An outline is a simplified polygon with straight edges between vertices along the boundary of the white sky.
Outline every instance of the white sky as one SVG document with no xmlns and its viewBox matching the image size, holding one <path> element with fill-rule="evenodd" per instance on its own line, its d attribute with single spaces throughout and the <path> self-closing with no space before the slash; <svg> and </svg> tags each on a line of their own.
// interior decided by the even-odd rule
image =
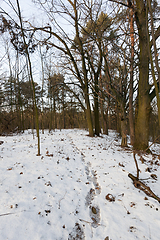
<svg viewBox="0 0 160 240">
<path fill-rule="evenodd" d="M 33 0 L 19 0 L 20 7 L 22 12 L 22 15 L 25 17 L 30 18 L 34 16 L 38 16 L 37 17 L 41 15 L 42 18 L 42 15 L 40 11 L 37 11 L 37 7 L 35 5 L 32 1 Z M 1 6 L 4 10 L 8 11 L 9 9 L 9 12 L 13 14 L 13 10 L 11 9 L 7 3 L 9 2 L 8 0 L 4 1 L 6 0 L 0 0 L 0 8 Z M 16 5 L 17 5 L 15 0 L 11 0 L 11 2 L 16 9 Z"/>
<path fill-rule="evenodd" d="M 35 25 L 33 26 L 44 25 L 42 24 L 46 25 L 47 21 L 47 17 L 45 13 L 40 8 L 38 4 L 35 5 L 32 1 L 33 0 L 19 0 L 19 2 L 23 19 L 25 21 L 29 20 L 31 22 Z M 41 60 L 36 57 L 37 54 L 31 54 L 32 62 L 32 66 L 34 66 L 33 73 L 34 71 L 35 77 L 35 81 L 39 81 L 38 80 L 40 77 L 40 71 L 41 66 L 39 61 Z M 16 19 L 16 15 L 13 9 L 9 5 L 9 0 L 0 0 L 0 11 L 1 13 L 2 9 L 11 15 L 11 16 L 14 20 Z M 4 49 L 4 47 L 2 51 L 2 46 L 6 43 L 1 40 L 2 42 L 0 43 L 1 45 L 0 59 L 2 59 L 2 58 L 5 53 Z M 8 61 L 6 58 L 5 65 L 3 61 L 3 67 L 2 71 L 3 73 L 5 68 L 8 69 Z M 64 25 L 64 27 L 68 32 L 70 29 L 70 27 L 68 25 L 64 24 L 64 20 L 63 19 L 62 25 Z M 17 5 L 16 0 L 10 0 L 11 4 L 13 4 L 13 7 L 18 8 L 16 7 Z M 55 63 L 55 69 L 56 67 L 56 61 Z M 1 69 L 0 70 L 0 75 L 1 73 Z M 67 25 L 67 29 L 66 27 Z M 0 67 L 1 68 L 1 64 Z"/>
</svg>

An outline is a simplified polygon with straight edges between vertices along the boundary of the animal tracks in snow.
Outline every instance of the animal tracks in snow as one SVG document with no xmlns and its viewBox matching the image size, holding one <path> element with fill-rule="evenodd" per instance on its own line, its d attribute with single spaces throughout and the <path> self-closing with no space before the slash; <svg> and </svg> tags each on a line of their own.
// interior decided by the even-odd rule
<svg viewBox="0 0 160 240">
<path fill-rule="evenodd" d="M 68 133 L 68 137 L 70 138 L 73 148 L 76 148 L 77 151 L 81 153 L 82 159 L 85 165 L 85 172 L 87 177 L 88 183 L 89 184 L 93 184 L 93 188 L 90 188 L 90 189 L 87 194 L 85 198 L 85 206 L 89 208 L 89 213 L 92 223 L 91 221 L 91 226 L 95 228 L 97 228 L 99 225 L 101 219 L 100 218 L 100 208 L 97 203 L 96 206 L 93 202 L 93 201 L 96 197 L 98 195 L 101 193 L 101 188 L 100 184 L 99 184 L 97 179 L 97 175 L 96 171 L 92 168 L 92 165 L 90 161 L 86 162 L 86 157 L 84 153 L 76 146 L 76 143 L 74 143 L 72 138 L 71 138 Z"/>
</svg>

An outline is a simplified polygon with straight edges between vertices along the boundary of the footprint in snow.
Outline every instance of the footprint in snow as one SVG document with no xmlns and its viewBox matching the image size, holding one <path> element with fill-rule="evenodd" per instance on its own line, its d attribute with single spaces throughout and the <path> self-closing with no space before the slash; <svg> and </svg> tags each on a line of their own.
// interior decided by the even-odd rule
<svg viewBox="0 0 160 240">
<path fill-rule="evenodd" d="M 73 229 L 71 233 L 69 233 L 69 235 L 68 240 L 85 240 L 85 236 L 84 231 L 82 227 L 79 223 L 75 223 L 75 227 Z"/>
</svg>

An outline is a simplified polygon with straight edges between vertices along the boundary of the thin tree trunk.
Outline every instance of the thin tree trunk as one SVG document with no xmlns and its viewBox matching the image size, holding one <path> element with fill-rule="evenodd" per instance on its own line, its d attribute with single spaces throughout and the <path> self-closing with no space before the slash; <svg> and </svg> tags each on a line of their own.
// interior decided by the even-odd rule
<svg viewBox="0 0 160 240">
<path fill-rule="evenodd" d="M 88 126 L 89 132 L 89 136 L 92 137 L 94 136 L 93 127 L 93 125 L 91 113 L 90 101 L 89 98 L 88 89 L 86 89 L 84 90 L 85 94 L 85 98 L 86 110 L 85 109 L 86 115 Z"/>
<path fill-rule="evenodd" d="M 56 101 L 54 96 L 53 98 L 53 125 L 54 131 L 57 127 L 57 123 L 56 110 Z"/>
<path fill-rule="evenodd" d="M 156 96 L 157 100 L 158 113 L 159 127 L 160 125 L 160 100 L 159 91 L 157 83 L 155 74 L 153 60 L 150 46 L 149 42 L 150 44 L 149 33 L 149 29 L 148 32 L 148 46 L 150 58 L 151 68 L 152 75 L 155 87 Z M 160 70 L 158 62 L 158 58 L 157 55 L 158 57 L 157 51 L 155 38 L 154 33 L 153 17 L 152 14 L 151 4 L 150 0 L 147 0 L 149 8 L 151 19 L 151 28 L 152 38 L 154 49 L 155 64 L 157 69 L 158 75 L 158 79 L 160 84 Z"/>
<path fill-rule="evenodd" d="M 134 145 L 135 133 L 134 126 L 134 122 L 133 105 L 133 73 L 134 57 L 134 26 L 133 13 L 133 9 L 131 9 L 130 12 L 130 29 L 131 45 L 131 56 L 130 73 L 130 77 L 129 94 L 129 121 L 130 135 L 130 139 L 131 145 Z"/>
<path fill-rule="evenodd" d="M 121 103 L 120 102 L 121 106 L 121 115 L 120 113 L 121 117 L 121 136 L 122 138 L 121 143 L 121 147 L 126 147 L 127 145 L 127 122 L 125 108 L 123 105 L 125 104 Z"/>
<path fill-rule="evenodd" d="M 83 85 L 83 90 L 85 98 L 86 110 L 86 115 L 89 131 L 89 136 L 93 137 L 94 135 L 93 129 L 93 125 L 91 113 L 90 101 L 89 97 L 88 86 L 88 73 L 86 65 L 85 51 L 84 50 L 82 41 L 80 35 L 79 27 L 78 16 L 77 7 L 77 3 L 75 0 L 73 4 L 73 2 L 69 1 L 71 4 L 73 8 L 75 16 L 74 18 L 75 28 L 76 36 L 77 38 L 80 51 L 82 65 L 82 69 L 84 77 L 84 81 L 82 85 L 82 79 L 81 82 L 82 87 Z M 77 64 L 76 67 L 77 69 Z M 78 73 L 79 75 L 79 70 Z"/>
<path fill-rule="evenodd" d="M 10 102 L 11 108 L 11 119 L 13 116 L 13 94 L 12 85 L 13 77 L 11 63 L 9 52 L 8 45 L 7 46 L 7 54 L 9 66 L 10 74 L 10 79 L 11 93 L 11 104 Z"/>
<path fill-rule="evenodd" d="M 44 104 L 43 97 L 44 83 L 44 66 L 43 57 L 41 49 L 41 45 L 40 47 L 40 51 L 41 61 L 42 75 L 42 94 L 41 99 L 42 97 L 42 110 L 41 114 L 42 120 L 41 119 L 42 125 L 42 134 L 44 134 Z"/>
<path fill-rule="evenodd" d="M 100 132 L 101 132 L 100 129 L 99 113 L 99 93 L 98 80 L 98 76 L 99 75 L 95 74 L 94 79 L 94 119 L 95 123 L 94 121 L 95 125 L 95 135 L 99 136 Z"/>
<path fill-rule="evenodd" d="M 120 118 L 120 114 L 118 102 L 116 99 L 116 105 L 115 109 L 116 113 L 116 126 L 117 124 L 116 128 L 118 129 L 116 129 L 119 134 L 121 134 L 121 129 Z"/>
<path fill-rule="evenodd" d="M 32 68 L 29 54 L 28 49 L 25 38 L 23 27 L 21 13 L 20 9 L 19 0 L 15 0 L 17 1 L 18 13 L 18 15 L 20 22 L 21 31 L 25 47 L 25 51 L 27 56 L 29 68 L 29 72 L 31 80 L 33 91 L 33 96 L 35 109 L 36 125 L 37 134 L 38 144 L 38 154 L 37 154 L 39 157 L 40 153 L 40 144 L 39 127 L 38 110 L 36 102 L 35 92 L 35 88 L 32 72 Z"/>
<path fill-rule="evenodd" d="M 66 127 L 65 113 L 65 100 L 64 87 L 64 82 L 63 80 L 62 94 L 62 102 L 63 116 L 63 129 L 67 128 Z"/>
<path fill-rule="evenodd" d="M 100 133 L 100 129 L 99 116 L 99 104 L 98 95 L 96 91 L 94 94 L 94 113 L 95 127 L 95 133 L 98 137 Z"/>
<path fill-rule="evenodd" d="M 101 119 L 102 123 L 103 133 L 104 134 L 108 135 L 108 105 L 107 107 L 106 114 L 104 113 L 104 109 L 103 102 L 105 101 L 101 100 L 100 104 L 101 108 Z"/>
</svg>

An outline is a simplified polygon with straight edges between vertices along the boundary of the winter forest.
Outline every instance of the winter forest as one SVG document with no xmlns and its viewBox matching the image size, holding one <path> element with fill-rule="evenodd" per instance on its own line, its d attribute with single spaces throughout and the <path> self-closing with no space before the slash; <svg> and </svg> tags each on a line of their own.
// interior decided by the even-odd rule
<svg viewBox="0 0 160 240">
<path fill-rule="evenodd" d="M 159 214 L 160 192 L 159 182 L 160 172 L 160 145 L 160 4 L 159 0 L 34 0 L 27 1 L 18 0 L 0 0 L 0 149 L 0 191 L 2 197 L 0 201 L 0 240 L 34 239 L 61 240 L 92 240 L 146 239 L 159 240 L 160 232 L 160 218 Z"/>
</svg>

